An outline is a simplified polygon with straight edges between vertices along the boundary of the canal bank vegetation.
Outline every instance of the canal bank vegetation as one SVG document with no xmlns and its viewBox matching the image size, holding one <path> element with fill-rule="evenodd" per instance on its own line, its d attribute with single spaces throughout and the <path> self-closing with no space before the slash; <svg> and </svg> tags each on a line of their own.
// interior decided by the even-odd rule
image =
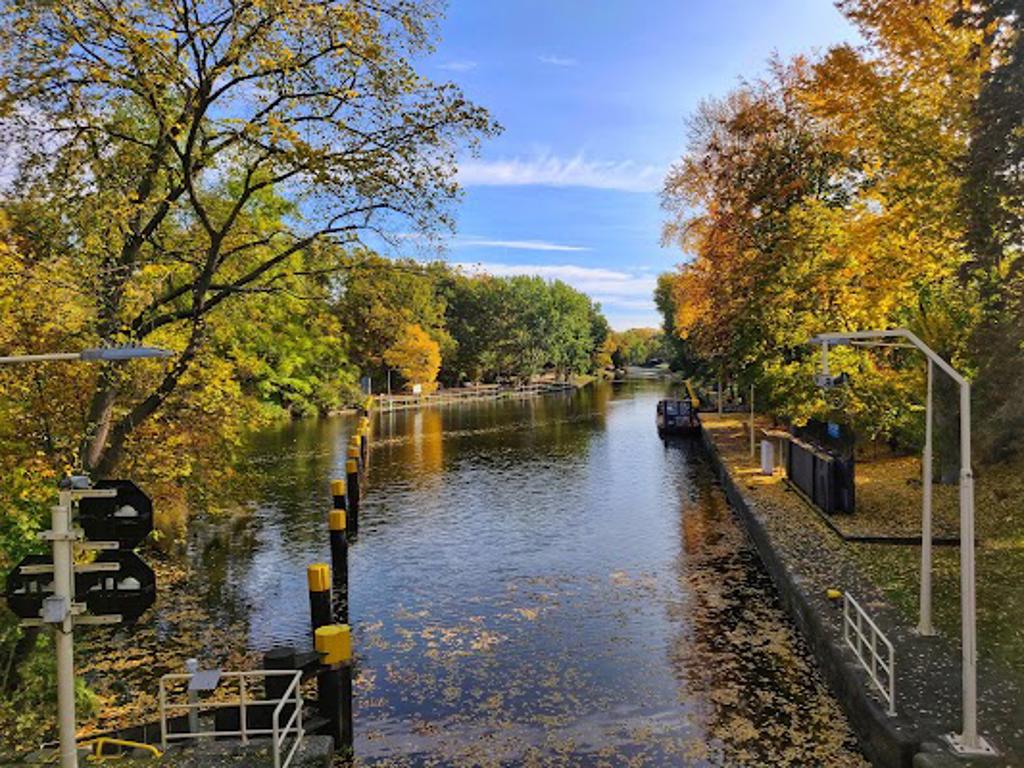
<svg viewBox="0 0 1024 768">
<path fill-rule="evenodd" d="M 656 295 L 668 333 L 677 341 L 676 364 L 714 380 L 756 385 L 758 402 L 783 418 L 801 422 L 813 416 L 851 422 L 861 436 L 915 451 L 921 444 L 925 367 L 919 356 L 901 349 L 835 350 L 833 373 L 847 372 L 852 386 L 825 394 L 813 384 L 818 352 L 806 343 L 817 332 L 907 326 L 956 367 L 974 374 L 977 449 L 985 463 L 1007 459 L 1024 449 L 1024 408 L 1016 392 L 1024 374 L 1024 286 L 1021 267 L 1024 182 L 1021 175 L 1024 66 L 1023 20 L 1013 3 L 995 0 L 967 5 L 951 0 L 844 1 L 837 4 L 862 33 L 864 45 L 837 45 L 820 55 L 772 60 L 768 76 L 706 101 L 690 119 L 688 149 L 664 182 L 665 240 L 679 245 L 692 257 L 677 270 L 661 277 Z M 956 477 L 956 394 L 940 376 L 936 379 L 941 472 L 947 481 Z"/>
<path fill-rule="evenodd" d="M 27 3 L 3 0 L 0 45 L 0 142 L 5 160 L 0 210 L 0 347 L 6 354 L 52 352 L 125 344 L 159 345 L 176 353 L 167 361 L 89 365 L 57 364 L 0 368 L 0 574 L 36 546 L 59 477 L 69 471 L 136 477 L 155 498 L 162 538 L 183 537 L 190 509 L 229 509 L 242 491 L 230 459 L 249 431 L 284 416 L 324 413 L 354 400 L 366 363 L 391 359 L 399 385 L 530 376 L 547 369 L 561 375 L 590 370 L 608 329 L 598 307 L 566 285 L 537 279 L 470 277 L 441 264 L 390 262 L 367 250 L 365 236 L 412 231 L 425 236 L 451 228 L 457 159 L 500 127 L 451 82 L 432 83 L 415 68 L 434 43 L 438 22 L 434 3 L 387 0 L 377 3 L 295 0 L 272 3 L 177 3 Z M 50 733 L 51 721 L 35 702 L 52 699 L 52 678 L 34 636 L 23 635 L 6 611 L 0 613 L 0 733 L 37 738 Z"/>
<path fill-rule="evenodd" d="M 612 332 L 597 303 L 562 281 L 524 275 L 507 277 L 469 273 L 440 261 L 425 263 L 412 259 L 390 259 L 372 255 L 341 277 L 334 312 L 349 338 L 350 362 L 371 378 L 375 392 L 388 390 L 389 374 L 392 392 L 410 384 L 434 384 L 402 374 L 389 353 L 411 326 L 419 327 L 436 345 L 441 358 L 436 373 L 436 381 L 445 387 L 462 386 L 468 383 L 525 383 L 545 373 L 563 381 L 574 375 L 589 374 L 611 364 L 607 343 Z"/>
<path fill-rule="evenodd" d="M 613 331 L 610 335 L 606 350 L 610 355 L 610 359 L 615 368 L 624 368 L 630 366 L 640 366 L 668 361 L 672 356 L 672 351 L 663 332 L 654 328 L 631 328 L 624 331 Z"/>
<path fill-rule="evenodd" d="M 1024 543 L 1021 472 L 1024 462 L 1024 407 L 1018 391 L 1024 378 L 1024 177 L 1020 172 L 1024 149 L 1024 23 L 1017 4 L 995 0 L 968 4 L 943 0 L 844 0 L 838 4 L 863 35 L 864 44 L 835 46 L 820 55 L 772 60 L 768 75 L 704 103 L 690 120 L 689 148 L 666 178 L 662 199 L 668 216 L 663 235 L 688 253 L 688 262 L 660 278 L 655 296 L 675 348 L 674 365 L 711 385 L 722 379 L 745 394 L 753 385 L 759 410 L 797 425 L 813 418 L 849 424 L 868 451 L 858 469 L 858 511 L 848 523 L 871 534 L 919 533 L 926 366 L 918 353 L 898 348 L 837 348 L 831 358 L 832 374 L 848 373 L 850 385 L 826 391 L 815 386 L 820 351 L 806 342 L 818 332 L 907 327 L 972 380 L 977 494 L 979 640 L 982 651 L 1019 669 L 1024 649 L 1019 623 L 1022 595 L 1018 582 Z M 917 547 L 857 545 L 865 568 L 912 622 L 916 610 L 920 551 Z M 937 478 L 955 484 L 959 467 L 956 393 L 945 376 L 936 376 Z M 935 554 L 937 621 L 953 637 L 959 622 L 957 547 Z M 954 535 L 958 526 L 956 488 L 936 488 L 936 517 Z"/>
</svg>

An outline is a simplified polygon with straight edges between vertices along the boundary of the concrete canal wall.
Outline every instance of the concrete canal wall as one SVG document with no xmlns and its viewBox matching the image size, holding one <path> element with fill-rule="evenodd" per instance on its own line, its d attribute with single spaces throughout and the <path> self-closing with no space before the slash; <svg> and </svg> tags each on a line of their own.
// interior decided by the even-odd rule
<svg viewBox="0 0 1024 768">
<path fill-rule="evenodd" d="M 798 627 L 872 764 L 889 768 L 939 768 L 943 766 L 1022 766 L 1017 748 L 1022 693 L 1015 681 L 993 669 L 979 679 L 983 722 L 1002 755 L 963 762 L 946 749 L 943 735 L 958 730 L 960 705 L 958 645 L 943 637 L 922 638 L 863 574 L 851 556 L 848 544 L 829 530 L 795 493 L 788 491 L 778 478 L 760 478 L 749 456 L 749 444 L 741 423 L 732 424 L 709 417 L 701 438 L 731 506 L 746 529 L 779 593 L 780 601 Z M 885 704 L 876 696 L 866 674 L 843 641 L 842 601 L 832 600 L 826 594 L 832 588 L 853 594 L 896 646 L 896 716 L 888 715 Z"/>
</svg>

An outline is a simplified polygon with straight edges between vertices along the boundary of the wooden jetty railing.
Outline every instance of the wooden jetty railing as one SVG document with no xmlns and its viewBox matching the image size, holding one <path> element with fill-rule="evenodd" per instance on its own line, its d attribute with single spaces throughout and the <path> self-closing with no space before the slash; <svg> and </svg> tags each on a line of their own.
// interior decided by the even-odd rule
<svg viewBox="0 0 1024 768">
<path fill-rule="evenodd" d="M 566 382 L 553 382 L 547 381 L 511 386 L 492 384 L 446 389 L 428 394 L 406 394 L 390 395 L 384 394 L 375 396 L 379 411 L 395 411 L 437 405 L 444 405 L 470 401 L 486 400 L 512 399 L 568 391 L 576 388 L 573 384 Z"/>
</svg>

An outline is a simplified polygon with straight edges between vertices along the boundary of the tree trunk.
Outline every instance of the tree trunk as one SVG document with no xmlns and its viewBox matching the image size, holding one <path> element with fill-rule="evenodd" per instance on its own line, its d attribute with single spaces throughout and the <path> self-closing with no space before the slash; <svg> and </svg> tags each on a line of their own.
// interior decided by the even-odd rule
<svg viewBox="0 0 1024 768">
<path fill-rule="evenodd" d="M 113 420 L 113 410 L 118 394 L 116 380 L 118 363 L 105 363 L 99 375 L 89 411 L 80 460 L 82 469 L 88 474 L 94 472 L 103 459 Z"/>
</svg>

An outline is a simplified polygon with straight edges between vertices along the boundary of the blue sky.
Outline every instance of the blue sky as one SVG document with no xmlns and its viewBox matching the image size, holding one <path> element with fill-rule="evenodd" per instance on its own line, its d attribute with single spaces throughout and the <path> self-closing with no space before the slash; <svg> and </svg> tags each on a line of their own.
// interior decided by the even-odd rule
<svg viewBox="0 0 1024 768">
<path fill-rule="evenodd" d="M 658 245 L 662 218 L 656 193 L 670 164 L 683 153 L 686 121 L 702 97 L 723 95 L 743 77 L 757 78 L 774 51 L 785 57 L 857 38 L 854 30 L 828 0 L 472 0 L 450 0 L 437 53 L 424 64 L 427 76 L 457 82 L 471 99 L 488 108 L 505 129 L 503 135 L 486 143 L 478 159 L 466 158 L 459 172 L 466 196 L 457 210 L 458 234 L 449 243 L 446 259 L 500 274 L 520 272 L 562 278 L 600 301 L 613 328 L 659 325 L 651 296 L 655 276 L 683 259 L 683 253 Z"/>
</svg>

